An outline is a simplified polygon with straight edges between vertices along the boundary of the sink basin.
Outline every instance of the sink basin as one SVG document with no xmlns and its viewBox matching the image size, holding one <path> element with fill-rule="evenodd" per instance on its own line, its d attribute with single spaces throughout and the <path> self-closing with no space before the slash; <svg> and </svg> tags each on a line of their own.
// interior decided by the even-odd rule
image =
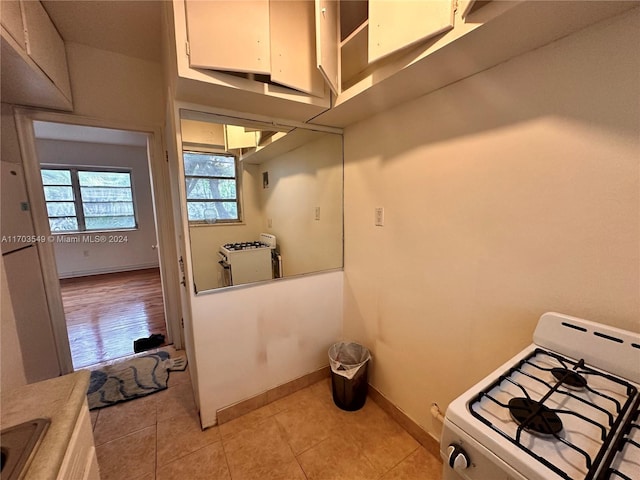
<svg viewBox="0 0 640 480">
<path fill-rule="evenodd" d="M 44 418 L 38 418 L 10 427 L 6 428 L 0 431 L 0 470 L 2 473 L 2 480 L 11 480 L 18 479 L 22 473 L 29 465 L 46 431 L 50 424 L 50 419 Z"/>
</svg>

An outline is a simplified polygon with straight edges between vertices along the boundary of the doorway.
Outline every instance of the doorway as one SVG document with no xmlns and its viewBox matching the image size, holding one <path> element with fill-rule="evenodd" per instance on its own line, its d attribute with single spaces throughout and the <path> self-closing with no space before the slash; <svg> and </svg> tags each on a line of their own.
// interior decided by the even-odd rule
<svg viewBox="0 0 640 480">
<path fill-rule="evenodd" d="M 136 352 L 132 345 L 134 339 L 146 338 L 145 349 L 166 345 L 167 332 L 159 268 L 146 269 L 62 279 L 60 284 L 74 369 L 83 368 L 128 356 Z"/>
<path fill-rule="evenodd" d="M 52 320 L 63 373 L 134 353 L 133 340 L 155 334 L 162 334 L 165 344 L 172 343 L 178 349 L 183 348 L 178 315 L 179 301 L 176 295 L 177 263 L 173 261 L 175 248 L 172 212 L 166 169 L 161 157 L 160 133 L 89 121 L 71 115 L 25 110 L 15 112 L 36 232 L 46 236 L 42 266 L 52 315 Z M 85 297 L 84 308 L 79 302 L 64 303 L 62 293 L 68 287 L 76 290 L 76 300 Z M 129 297 L 129 307 L 118 311 L 114 306 L 124 304 L 125 295 Z M 65 310 L 69 308 L 79 315 L 70 314 L 72 324 L 68 325 Z M 86 325 L 78 329 L 78 318 L 86 317 Z M 106 280 L 111 287 L 97 286 Z M 140 312 L 146 317 L 143 329 Z M 144 283 L 136 298 L 134 291 Z M 53 174 L 45 179 L 44 170 Z M 108 312 L 101 320 L 99 312 Z"/>
</svg>

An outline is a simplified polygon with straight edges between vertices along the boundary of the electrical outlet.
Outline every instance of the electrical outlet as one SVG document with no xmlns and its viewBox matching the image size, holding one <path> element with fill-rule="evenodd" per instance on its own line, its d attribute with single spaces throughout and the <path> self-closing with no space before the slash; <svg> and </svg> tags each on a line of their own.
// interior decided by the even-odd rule
<svg viewBox="0 0 640 480">
<path fill-rule="evenodd" d="M 272 220 L 273 219 L 269 218 L 267 220 L 267 228 L 272 228 Z"/>
<path fill-rule="evenodd" d="M 376 207 L 375 210 L 375 226 L 383 226 L 384 224 L 384 208 L 382 207 Z"/>
<path fill-rule="evenodd" d="M 315 210 L 315 220 L 320 220 L 320 207 L 316 207 Z"/>
</svg>

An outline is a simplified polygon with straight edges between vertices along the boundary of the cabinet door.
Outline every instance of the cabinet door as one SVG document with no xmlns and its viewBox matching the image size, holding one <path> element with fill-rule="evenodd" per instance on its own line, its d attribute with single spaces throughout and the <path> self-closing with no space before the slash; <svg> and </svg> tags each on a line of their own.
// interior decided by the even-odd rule
<svg viewBox="0 0 640 480">
<path fill-rule="evenodd" d="M 190 67 L 238 72 L 270 74 L 269 4 L 269 0 L 186 0 L 187 33 L 188 34 Z"/>
<path fill-rule="evenodd" d="M 22 14 L 19 0 L 2 0 L 0 3 L 0 20 L 2 25 L 22 48 L 25 48 L 24 29 L 23 27 Z"/>
<path fill-rule="evenodd" d="M 446 31 L 452 28 L 454 11 L 452 0 L 369 0 L 369 62 L 373 62 L 396 51 Z"/>
<path fill-rule="evenodd" d="M 470 11 L 474 4 L 476 0 L 458 0 L 458 5 L 457 10 L 460 17 L 464 19 Z"/>
<path fill-rule="evenodd" d="M 42 70 L 69 100 L 71 99 L 71 91 L 64 42 L 44 8 L 39 1 L 26 1 L 22 3 L 26 33 L 26 47 L 27 53 Z"/>
<path fill-rule="evenodd" d="M 275 82 L 315 96 L 324 96 L 324 80 L 316 64 L 315 12 L 314 3 L 304 0 L 270 0 L 271 79 Z"/>
<path fill-rule="evenodd" d="M 335 94 L 339 93 L 338 63 L 339 55 L 338 9 L 339 3 L 334 0 L 315 0 L 316 44 L 316 56 L 317 66 L 331 89 Z"/>
<path fill-rule="evenodd" d="M 95 480 L 99 479 L 99 474 L 89 411 L 86 402 L 81 409 L 73 431 L 64 457 L 57 478 L 59 480 L 75 479 L 80 480 Z"/>
<path fill-rule="evenodd" d="M 258 133 L 255 131 L 246 131 L 244 127 L 231 125 L 225 125 L 225 149 L 228 150 L 255 147 L 258 145 Z"/>
</svg>

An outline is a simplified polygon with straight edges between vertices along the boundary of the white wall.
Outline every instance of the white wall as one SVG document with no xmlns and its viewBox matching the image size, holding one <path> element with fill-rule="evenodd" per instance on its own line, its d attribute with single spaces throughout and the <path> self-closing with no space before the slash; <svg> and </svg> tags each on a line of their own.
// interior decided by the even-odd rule
<svg viewBox="0 0 640 480">
<path fill-rule="evenodd" d="M 20 343 L 17 331 L 17 326 L 9 290 L 3 259 L 0 263 L 1 274 L 0 281 L 0 365 L 0 391 L 9 390 L 27 383 L 26 376 Z"/>
<path fill-rule="evenodd" d="M 342 268 L 343 225 L 342 204 L 343 172 L 341 135 L 325 134 L 318 139 L 259 165 L 260 178 L 263 172 L 269 173 L 269 188 L 263 189 L 261 181 L 257 183 L 262 214 L 261 223 L 263 229 L 271 222 L 271 227 L 264 230 L 275 235 L 282 259 L 284 274 L 288 276 L 333 269 Z M 315 208 L 320 208 L 320 219 L 316 221 Z"/>
<path fill-rule="evenodd" d="M 215 425 L 217 410 L 256 395 L 328 365 L 328 349 L 332 343 L 340 339 L 342 334 L 343 272 L 339 271 L 275 281 L 270 283 L 219 291 L 191 298 L 194 351 L 198 369 L 197 383 L 199 394 L 200 415 L 203 427 Z"/>
<path fill-rule="evenodd" d="M 552 310 L 640 332 L 640 109 L 640 59 L 631 46 L 639 44 L 640 21 L 637 8 L 633 13 L 609 20 L 345 129 L 345 279 L 344 334 L 369 346 L 374 354 L 370 382 L 409 416 L 437 437 L 440 425 L 428 413 L 432 401 L 444 409 L 453 398 L 531 342 L 533 330 L 541 313 Z M 375 207 L 385 207 L 385 227 L 374 227 Z"/>
<path fill-rule="evenodd" d="M 164 89 L 162 67 L 159 63 L 139 59 L 74 43 L 65 43 L 67 54 L 75 115 L 86 116 L 120 122 L 128 122 L 135 126 L 164 126 Z"/>
<path fill-rule="evenodd" d="M 127 238 L 127 242 L 83 243 L 67 243 L 60 241 L 72 238 L 81 240 L 86 237 L 94 237 L 94 233 L 83 235 L 72 234 L 57 236 L 55 248 L 58 273 L 61 278 L 156 267 L 158 266 L 157 250 L 151 247 L 157 244 L 147 151 L 145 147 L 140 147 L 38 139 L 36 145 L 39 160 L 41 164 L 71 165 L 130 168 L 132 172 L 134 197 L 138 226 L 137 230 L 117 232 Z"/>
</svg>

